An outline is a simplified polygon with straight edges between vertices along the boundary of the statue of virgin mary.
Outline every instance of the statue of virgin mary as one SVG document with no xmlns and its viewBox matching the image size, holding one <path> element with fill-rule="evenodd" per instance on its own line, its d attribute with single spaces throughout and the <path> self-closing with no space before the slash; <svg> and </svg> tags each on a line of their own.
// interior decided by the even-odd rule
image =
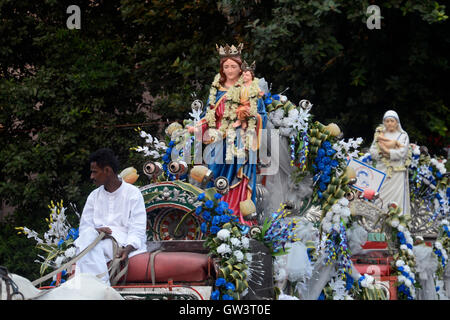
<svg viewBox="0 0 450 320">
<path fill-rule="evenodd" d="M 206 110 L 204 117 L 197 123 L 197 128 L 201 128 L 203 143 L 215 145 L 210 154 L 208 166 L 212 171 L 215 179 L 222 176 L 227 178 L 230 184 L 230 191 L 221 199 L 227 202 L 242 224 L 252 225 L 256 222 L 245 218 L 240 209 L 244 206 L 254 206 L 256 200 L 255 187 L 256 189 L 257 159 L 256 152 L 259 147 L 261 132 L 265 125 L 267 118 L 264 104 L 258 84 L 258 79 L 254 79 L 248 90 L 248 98 L 250 102 L 249 115 L 246 128 L 232 126 L 237 121 L 237 110 L 241 102 L 241 92 L 243 85 L 241 52 L 243 45 L 236 46 L 229 46 L 217 48 L 220 56 L 220 71 L 215 77 L 211 87 Z"/>
</svg>

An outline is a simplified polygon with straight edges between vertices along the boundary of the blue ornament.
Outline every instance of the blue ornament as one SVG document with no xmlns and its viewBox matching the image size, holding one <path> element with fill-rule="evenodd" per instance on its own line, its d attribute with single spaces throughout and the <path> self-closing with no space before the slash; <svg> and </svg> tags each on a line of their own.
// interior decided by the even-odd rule
<svg viewBox="0 0 450 320">
<path fill-rule="evenodd" d="M 233 283 L 229 282 L 227 282 L 225 286 L 226 289 L 229 290 L 235 291 L 235 287 Z"/>
<path fill-rule="evenodd" d="M 214 202 L 212 200 L 208 200 L 205 202 L 205 206 L 210 209 L 214 207 Z"/>
<path fill-rule="evenodd" d="M 224 215 L 221 216 L 221 222 L 223 223 L 227 223 L 231 220 L 231 216 L 229 215 L 224 214 Z"/>
<path fill-rule="evenodd" d="M 216 226 L 221 223 L 221 216 L 217 216 L 219 215 L 215 216 L 214 216 L 211 223 L 212 223 L 212 225 Z"/>
<path fill-rule="evenodd" d="M 203 219 L 207 221 L 210 221 L 211 219 L 211 215 L 208 211 L 204 211 L 202 214 Z"/>
<path fill-rule="evenodd" d="M 219 300 L 220 296 L 220 294 L 219 290 L 215 290 L 212 294 L 211 292 L 211 299 L 214 300 Z"/>
<path fill-rule="evenodd" d="M 200 200 L 206 199 L 205 198 L 205 193 L 200 193 L 202 194 L 199 194 L 197 199 Z"/>
<path fill-rule="evenodd" d="M 222 277 L 220 277 L 216 279 L 215 285 L 218 287 L 225 285 L 228 282 Z"/>
<path fill-rule="evenodd" d="M 214 227 L 213 225 L 210 229 L 211 234 L 216 234 L 222 229 L 219 227 L 214 225 Z"/>
</svg>

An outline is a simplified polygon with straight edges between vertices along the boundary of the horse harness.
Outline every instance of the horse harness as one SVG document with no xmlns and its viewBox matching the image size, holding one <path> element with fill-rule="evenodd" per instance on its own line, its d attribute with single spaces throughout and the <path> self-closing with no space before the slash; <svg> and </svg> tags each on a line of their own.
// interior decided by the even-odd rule
<svg viewBox="0 0 450 320">
<path fill-rule="evenodd" d="M 16 295 L 21 297 L 22 300 L 25 300 L 23 294 L 19 291 L 18 287 L 14 281 L 9 277 L 7 268 L 3 266 L 0 266 L 0 297 L 3 289 L 3 284 L 5 284 L 6 296 L 6 300 L 12 300 Z"/>
</svg>

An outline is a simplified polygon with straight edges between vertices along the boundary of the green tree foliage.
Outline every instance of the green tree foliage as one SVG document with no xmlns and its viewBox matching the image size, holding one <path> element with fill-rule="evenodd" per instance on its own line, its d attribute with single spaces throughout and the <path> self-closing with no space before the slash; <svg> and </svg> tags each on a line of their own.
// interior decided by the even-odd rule
<svg viewBox="0 0 450 320">
<path fill-rule="evenodd" d="M 409 132 L 412 142 L 429 145 L 435 153 L 448 144 L 448 125 L 450 118 L 448 111 L 449 92 L 444 79 L 448 76 L 449 25 L 444 6 L 435 1 L 387 1 L 377 2 L 381 11 L 381 29 L 368 30 L 366 9 L 374 1 L 303 1 L 279 0 L 264 8 L 254 1 L 247 1 L 245 11 L 249 17 L 235 20 L 234 24 L 243 26 L 246 31 L 243 36 L 250 47 L 251 55 L 257 62 L 257 73 L 263 75 L 272 83 L 275 92 L 290 86 L 289 97 L 295 102 L 305 97 L 314 103 L 314 114 L 321 122 L 338 122 L 347 137 L 362 136 L 368 145 L 372 140 L 373 130 L 380 121 L 384 111 L 393 108 L 400 114 L 403 127 Z M 221 1 L 233 17 L 244 15 L 241 1 Z"/>
<path fill-rule="evenodd" d="M 126 0 L 119 1 L 85 0 L 75 2 L 81 8 L 81 30 L 70 30 L 66 27 L 67 9 L 74 2 L 66 0 L 22 1 L 0 0 L 0 198 L 16 208 L 15 213 L 0 224 L 0 264 L 5 264 L 14 272 L 33 278 L 37 275 L 38 266 L 33 263 L 35 252 L 32 241 L 16 235 L 12 227 L 24 225 L 42 232 L 47 227 L 42 219 L 49 214 L 47 204 L 52 200 L 72 201 L 81 210 L 88 194 L 94 187 L 89 181 L 88 154 L 100 147 L 112 147 L 118 154 L 123 167 L 133 165 L 140 170 L 142 156 L 129 152 L 129 147 L 141 144 L 140 138 L 129 124 L 136 126 L 150 120 L 140 109 L 163 116 L 161 121 L 183 119 L 188 115 L 193 92 L 205 102 L 211 81 L 219 69 L 215 45 L 244 43 L 244 60 L 257 62 L 256 74 L 272 84 L 272 94 L 290 88 L 286 93 L 293 102 L 308 98 L 314 105 L 313 113 L 320 122 L 337 122 L 347 137 L 362 136 L 369 144 L 375 127 L 386 110 L 392 108 L 399 112 L 403 127 L 410 133 L 411 140 L 429 146 L 435 152 L 448 143 L 449 99 L 445 78 L 448 74 L 450 35 L 446 9 L 440 2 L 428 0 L 412 1 L 389 0 L 379 2 L 382 18 L 380 30 L 369 30 L 366 25 L 366 9 L 374 1 L 223 0 L 215 2 L 206 0 L 148 1 Z M 142 95 L 147 90 L 151 99 L 143 102 Z M 144 128 L 155 135 L 157 125 Z"/>
<path fill-rule="evenodd" d="M 3 126 L 0 137 L 0 199 L 7 200 L 8 204 L 16 208 L 13 220 L 4 222 L 0 229 L 0 264 L 6 264 L 11 271 L 25 275 L 36 274 L 36 265 L 30 260 L 16 265 L 17 260 L 28 252 L 34 240 L 18 239 L 9 226 L 27 226 L 38 231 L 47 229 L 43 219 L 49 214 L 47 206 L 51 200 L 73 201 L 81 210 L 88 194 L 94 187 L 89 180 L 89 167 L 87 160 L 90 153 L 101 147 L 110 147 L 117 152 L 122 163 L 126 164 L 130 147 L 138 142 L 134 130 L 123 130 L 115 125 L 144 122 L 146 118 L 136 110 L 142 99 L 141 81 L 136 77 L 134 60 L 123 40 L 126 29 L 122 28 L 120 12 L 115 5 L 90 6 L 87 0 L 82 6 L 82 30 L 69 30 L 66 26 L 68 1 L 43 1 L 38 4 L 32 1 L 0 1 L 0 14 L 2 21 L 1 41 L 0 122 Z"/>
</svg>

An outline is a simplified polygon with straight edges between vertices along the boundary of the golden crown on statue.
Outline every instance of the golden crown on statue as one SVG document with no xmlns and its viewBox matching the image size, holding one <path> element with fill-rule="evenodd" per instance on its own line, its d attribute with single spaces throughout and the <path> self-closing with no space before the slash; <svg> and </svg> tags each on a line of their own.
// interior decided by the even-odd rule
<svg viewBox="0 0 450 320">
<path fill-rule="evenodd" d="M 231 47 L 227 44 L 226 43 L 225 47 L 220 46 L 220 48 L 216 43 L 216 48 L 219 54 L 220 58 L 231 57 L 236 56 L 240 56 L 244 45 L 243 43 L 240 43 L 236 48 L 233 44 Z"/>
<path fill-rule="evenodd" d="M 248 65 L 248 63 L 244 60 L 242 64 L 241 68 L 243 72 L 245 71 L 249 71 L 254 72 L 256 67 L 256 61 L 252 61 L 254 62 L 250 65 Z"/>
</svg>

